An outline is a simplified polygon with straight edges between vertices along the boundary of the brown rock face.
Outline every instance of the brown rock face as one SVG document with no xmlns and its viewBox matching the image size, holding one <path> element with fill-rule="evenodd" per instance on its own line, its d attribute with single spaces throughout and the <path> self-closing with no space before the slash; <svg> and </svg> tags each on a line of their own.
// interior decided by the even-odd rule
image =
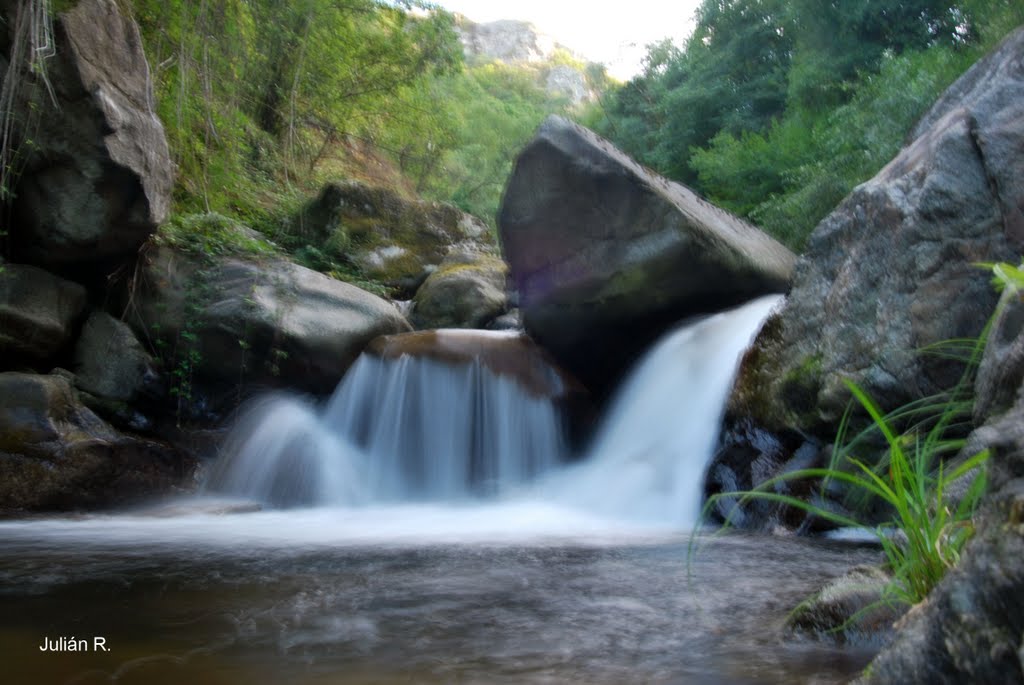
<svg viewBox="0 0 1024 685">
<path fill-rule="evenodd" d="M 149 71 L 137 25 L 121 14 L 113 0 L 83 0 L 55 22 L 56 56 L 47 62 L 56 100 L 56 107 L 40 84 L 26 91 L 38 116 L 32 135 L 33 147 L 16 187 L 10 238 L 16 260 L 43 265 L 53 270 L 82 272 L 88 265 L 108 266 L 136 249 L 167 215 L 173 178 L 173 168 L 162 125 L 154 113 Z"/>
<path fill-rule="evenodd" d="M 518 293 L 527 331 L 590 387 L 607 388 L 666 328 L 691 315 L 725 309 L 764 294 L 786 292 L 795 257 L 787 249 L 752 226 L 698 198 L 691 190 L 652 174 L 588 130 L 557 117 L 549 117 L 520 154 L 507 187 L 498 219 L 502 248 Z"/>
<path fill-rule="evenodd" d="M 421 358 L 428 358 L 455 366 L 465 364 L 477 359 L 495 374 L 509 377 L 533 395 L 559 399 L 583 392 L 577 381 L 560 369 L 546 353 L 535 345 L 527 336 L 517 333 L 469 330 L 432 330 L 396 335 L 383 336 L 374 340 L 367 349 L 367 353 L 387 359 L 408 355 Z"/>
<path fill-rule="evenodd" d="M 993 312 L 997 297 L 978 261 L 1017 261 L 1024 247 L 1024 181 L 1024 30 L 1018 30 L 992 55 L 967 72 L 925 118 L 916 138 L 874 178 L 855 189 L 815 230 L 796 269 L 793 288 L 785 308 L 768 323 L 744 362 L 731 405 L 733 414 L 752 417 L 770 429 L 795 428 L 830 435 L 850 398 L 842 379 L 854 380 L 887 409 L 948 389 L 959 379 L 963 365 L 925 351 L 928 346 L 950 339 L 977 336 Z"/>
</svg>

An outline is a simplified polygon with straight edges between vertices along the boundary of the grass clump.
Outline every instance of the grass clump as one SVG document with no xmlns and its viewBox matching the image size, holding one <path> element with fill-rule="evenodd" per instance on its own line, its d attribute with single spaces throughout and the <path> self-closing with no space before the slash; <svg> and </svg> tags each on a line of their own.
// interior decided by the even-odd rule
<svg viewBox="0 0 1024 685">
<path fill-rule="evenodd" d="M 156 238 L 158 243 L 204 257 L 227 255 L 251 256 L 262 257 L 276 255 L 279 251 L 276 245 L 255 231 L 232 219 L 216 212 L 206 212 L 196 214 L 176 215 L 161 226 Z"/>
</svg>

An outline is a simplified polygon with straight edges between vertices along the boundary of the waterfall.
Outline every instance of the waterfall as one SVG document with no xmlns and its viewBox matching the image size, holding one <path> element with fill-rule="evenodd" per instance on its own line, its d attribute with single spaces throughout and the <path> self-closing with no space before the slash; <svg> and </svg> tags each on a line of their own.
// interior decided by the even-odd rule
<svg viewBox="0 0 1024 685">
<path fill-rule="evenodd" d="M 471 348 L 477 335 L 482 349 L 502 344 L 501 334 L 437 332 L 436 346 L 446 354 L 363 354 L 352 367 L 324 407 L 304 399 L 278 395 L 259 403 L 238 421 L 208 482 L 207 490 L 253 498 L 277 506 L 343 506 L 456 501 L 483 497 L 542 499 L 545 503 L 595 513 L 603 518 L 689 525 L 697 522 L 705 467 L 716 442 L 723 409 L 740 357 L 779 298 L 773 295 L 683 326 L 665 336 L 641 361 L 620 390 L 584 458 L 574 465 L 565 465 L 567 450 L 556 400 L 501 367 L 491 352 L 466 355 L 456 362 L 447 356 L 453 348 Z M 540 376 L 557 385 L 557 374 L 544 367 Z"/>
<path fill-rule="evenodd" d="M 597 434 L 581 463 L 550 479 L 542 489 L 547 496 L 615 518 L 644 519 L 690 526 L 698 522 L 705 470 L 717 442 L 723 411 L 742 355 L 781 296 L 765 296 L 737 308 L 711 316 L 668 333 L 639 362 L 613 400 Z"/>
<path fill-rule="evenodd" d="M 459 365 L 407 354 L 394 359 L 365 354 L 353 365 L 322 410 L 299 398 L 278 396 L 254 406 L 237 422 L 207 483 L 208 491 L 251 497 L 277 506 L 332 505 L 420 501 L 444 501 L 484 495 L 504 495 L 542 473 L 550 471 L 565 458 L 566 449 L 559 413 L 550 397 L 534 394 L 507 375 L 496 373 L 476 356 Z M 498 338 L 506 335 L 480 333 L 482 337 Z"/>
</svg>

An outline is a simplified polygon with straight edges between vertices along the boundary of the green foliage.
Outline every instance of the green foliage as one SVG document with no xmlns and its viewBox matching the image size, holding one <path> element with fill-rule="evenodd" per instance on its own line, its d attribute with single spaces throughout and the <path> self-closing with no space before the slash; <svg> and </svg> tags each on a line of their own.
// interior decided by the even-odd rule
<svg viewBox="0 0 1024 685">
<path fill-rule="evenodd" d="M 268 256 L 278 253 L 277 247 L 262 236 L 232 219 L 214 212 L 187 215 L 175 215 L 162 225 L 156 237 L 157 242 L 202 256 L 211 257 L 217 255 L 232 254 L 256 256 Z"/>
<path fill-rule="evenodd" d="M 650 46 L 644 73 L 615 91 L 599 113 L 588 111 L 586 121 L 640 161 L 677 180 L 688 183 L 715 202 L 750 219 L 798 251 L 813 228 L 856 185 L 871 177 L 898 152 L 910 128 L 951 82 L 1010 29 L 1024 21 L 1024 8 L 1002 0 L 962 0 L 954 4 L 937 0 L 859 0 L 823 4 L 814 0 L 705 0 L 698 12 L 695 33 L 681 50 L 667 42 Z"/>
<path fill-rule="evenodd" d="M 846 417 L 837 440 L 836 458 L 830 468 L 813 468 L 797 470 L 766 481 L 753 491 L 725 493 L 712 496 L 704 511 L 710 510 L 718 500 L 728 498 L 758 499 L 790 506 L 844 526 L 864 528 L 864 524 L 858 520 L 792 496 L 773 491 L 775 487 L 786 482 L 809 478 L 842 485 L 858 494 L 870 496 L 886 504 L 893 513 L 892 520 L 872 529 L 885 553 L 893 578 L 883 597 L 885 601 L 914 604 L 920 601 L 959 560 L 961 550 L 974 531 L 972 518 L 984 492 L 986 481 L 984 467 L 989 455 L 987 450 L 977 453 L 949 470 L 938 457 L 963 444 L 962 440 L 950 440 L 948 434 L 950 423 L 961 410 L 954 402 L 946 406 L 932 427 L 922 436 L 915 430 L 900 432 L 895 428 L 891 415 L 885 415 L 865 392 L 851 381 L 847 385 L 859 404 L 871 417 L 873 429 L 883 436 L 888 450 L 886 459 L 877 467 L 851 454 L 852 442 L 844 445 Z"/>
<path fill-rule="evenodd" d="M 524 69 L 493 62 L 471 67 L 464 74 L 453 75 L 434 84 L 439 99 L 449 103 L 452 138 L 449 149 L 440 156 L 438 164 L 420 189 L 432 198 L 451 202 L 466 212 L 482 218 L 493 226 L 501 195 L 515 156 L 548 114 L 567 111 L 568 103 L 547 93 L 538 83 L 536 76 Z"/>
</svg>

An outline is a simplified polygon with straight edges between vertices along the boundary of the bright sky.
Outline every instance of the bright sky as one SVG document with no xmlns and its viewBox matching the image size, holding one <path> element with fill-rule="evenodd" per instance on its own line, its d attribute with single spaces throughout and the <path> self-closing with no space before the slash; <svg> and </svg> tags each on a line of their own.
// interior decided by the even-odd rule
<svg viewBox="0 0 1024 685">
<path fill-rule="evenodd" d="M 679 43 L 691 32 L 693 15 L 701 0 L 607 0 L 603 2 L 592 0 L 434 0 L 448 11 L 460 13 L 479 23 L 503 19 L 511 19 L 529 21 L 560 43 L 591 60 L 604 63 L 612 75 L 624 80 L 638 72 L 646 45 L 668 37 Z"/>
</svg>

